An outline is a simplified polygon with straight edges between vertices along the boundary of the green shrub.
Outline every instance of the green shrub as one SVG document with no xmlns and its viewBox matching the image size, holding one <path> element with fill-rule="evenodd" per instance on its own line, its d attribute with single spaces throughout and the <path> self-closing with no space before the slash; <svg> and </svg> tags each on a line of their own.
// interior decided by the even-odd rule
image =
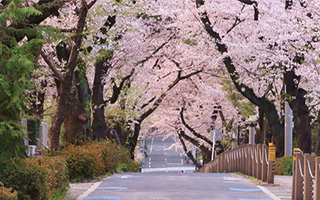
<svg viewBox="0 0 320 200">
<path fill-rule="evenodd" d="M 64 157 L 67 163 L 69 177 L 71 181 L 79 181 L 87 179 L 91 179 L 98 176 L 103 175 L 105 172 L 105 168 L 104 164 L 102 160 L 99 156 L 99 149 L 88 149 L 84 146 L 80 146 L 70 145 L 69 146 L 64 149 L 64 150 L 57 152 L 55 152 L 55 154 L 60 155 Z"/>
<path fill-rule="evenodd" d="M 12 188 L 0 187 L 0 199 L 3 200 L 18 200 L 17 191 L 12 190 Z"/>
<path fill-rule="evenodd" d="M 132 160 L 129 151 L 125 148 L 121 146 L 119 146 L 113 143 L 105 141 L 101 141 L 103 142 L 89 144 L 86 148 L 94 149 L 98 149 L 101 151 L 99 154 L 103 160 L 105 167 L 105 172 L 108 173 L 123 172 L 134 171 L 134 172 L 138 171 L 138 167 L 139 167 L 138 163 Z"/>
<path fill-rule="evenodd" d="M 18 199 L 21 200 L 43 200 L 48 199 L 48 184 L 46 178 L 46 171 L 43 169 L 39 167 L 24 166 L 20 166 L 16 168 L 9 171 L 5 172 L 5 176 L 4 185 L 8 187 L 12 187 L 14 189 L 18 191 Z"/>
<path fill-rule="evenodd" d="M 45 157 L 37 158 L 31 158 L 25 159 L 22 161 L 28 165 L 28 166 L 35 167 L 35 168 L 39 167 L 46 171 L 46 179 L 48 182 L 48 195 L 50 196 L 54 193 L 58 191 L 63 191 L 67 189 L 69 185 L 68 172 L 67 162 L 66 162 L 64 158 L 60 157 L 51 157 L 43 156 Z"/>
<path fill-rule="evenodd" d="M 79 181 L 89 179 L 103 175 L 117 172 L 138 171 L 138 164 L 131 159 L 129 151 L 123 147 L 117 145 L 110 142 L 104 141 L 99 142 L 88 142 L 84 145 L 79 146 L 71 145 L 67 146 L 64 150 L 53 152 L 51 152 L 51 155 L 59 155 L 63 156 L 66 160 L 68 168 L 69 173 L 69 177 L 71 181 Z"/>
<path fill-rule="evenodd" d="M 275 174 L 278 175 L 292 175 L 292 169 L 293 161 L 293 157 L 291 156 L 286 156 L 288 157 L 277 158 L 275 164 Z"/>
<path fill-rule="evenodd" d="M 63 158 L 59 157 L 47 157 L 37 158 L 34 157 L 21 160 L 16 165 L 9 168 L 4 172 L 2 179 L 5 186 L 10 187 L 18 191 L 18 196 L 19 200 L 30 200 L 28 199 L 36 200 L 49 199 L 50 196 L 57 192 L 66 190 L 68 187 L 68 178 L 67 163 Z"/>
<path fill-rule="evenodd" d="M 31 116 L 27 117 L 27 128 L 29 140 L 29 144 L 32 145 L 36 145 L 37 143 L 37 137 L 39 137 L 39 134 L 41 122 L 39 117 L 34 116 Z"/>
</svg>

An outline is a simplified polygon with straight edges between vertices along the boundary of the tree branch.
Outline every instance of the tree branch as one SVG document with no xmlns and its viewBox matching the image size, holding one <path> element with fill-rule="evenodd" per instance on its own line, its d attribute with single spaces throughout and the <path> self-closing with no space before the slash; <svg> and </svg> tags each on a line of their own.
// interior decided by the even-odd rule
<svg viewBox="0 0 320 200">
<path fill-rule="evenodd" d="M 186 109 L 182 107 L 180 113 L 180 117 L 183 124 L 192 134 L 198 138 L 199 138 L 205 141 L 206 142 L 211 146 L 213 145 L 213 142 L 209 139 L 206 137 L 198 133 L 191 127 L 187 124 L 184 118 L 183 111 Z"/>
<path fill-rule="evenodd" d="M 111 98 L 106 101 L 107 102 L 111 102 L 109 103 L 114 104 L 117 100 L 121 92 L 121 91 L 123 88 L 125 81 L 127 81 L 133 74 L 135 70 L 133 69 L 135 68 L 132 69 L 130 74 L 123 78 L 119 86 L 119 88 L 116 84 L 115 82 L 113 88 L 113 93 Z"/>
<path fill-rule="evenodd" d="M 64 82 L 64 78 L 61 73 L 60 73 L 56 67 L 47 56 L 42 50 L 41 55 L 41 56 L 45 61 L 54 74 L 58 79 L 60 82 Z"/>
<path fill-rule="evenodd" d="M 135 65 L 143 64 L 150 59 L 165 46 L 170 40 L 174 38 L 175 35 L 173 35 L 175 34 L 171 35 L 169 39 L 154 50 L 151 54 L 152 55 L 150 55 L 142 60 L 137 62 Z"/>
<path fill-rule="evenodd" d="M 151 108 L 150 108 L 140 116 L 138 121 L 141 120 L 141 122 L 151 114 L 159 107 L 161 103 L 164 99 L 169 91 L 175 86 L 182 80 L 192 77 L 192 76 L 197 74 L 201 72 L 202 72 L 203 69 L 202 69 L 191 73 L 185 76 L 181 76 L 181 71 L 178 72 L 178 76 L 177 77 L 173 82 L 173 83 L 169 85 L 167 90 L 160 95 L 154 103 Z"/>
<path fill-rule="evenodd" d="M 183 148 L 187 155 L 192 161 L 196 166 L 198 169 L 202 167 L 196 160 L 193 155 L 192 152 L 187 150 L 185 143 L 182 137 L 183 137 L 180 133 L 179 135 L 179 139 L 183 147 Z"/>
</svg>

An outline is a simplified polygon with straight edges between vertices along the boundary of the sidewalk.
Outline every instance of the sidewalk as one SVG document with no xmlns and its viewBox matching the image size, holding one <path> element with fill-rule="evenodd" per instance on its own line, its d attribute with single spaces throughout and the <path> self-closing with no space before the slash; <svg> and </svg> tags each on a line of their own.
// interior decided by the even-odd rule
<svg viewBox="0 0 320 200">
<path fill-rule="evenodd" d="M 263 183 L 258 187 L 274 199 L 277 200 L 291 200 L 292 182 L 292 176 L 281 176 L 275 175 L 275 184 L 269 184 Z M 68 191 L 68 193 L 65 199 L 66 200 L 75 200 L 85 192 L 91 188 L 97 181 L 90 181 L 92 182 L 82 183 L 70 183 L 70 187 Z"/>
<path fill-rule="evenodd" d="M 275 175 L 274 180 L 274 184 L 262 184 L 262 187 L 265 188 L 277 197 L 276 200 L 291 200 L 292 198 L 292 176 L 283 176 Z"/>
</svg>

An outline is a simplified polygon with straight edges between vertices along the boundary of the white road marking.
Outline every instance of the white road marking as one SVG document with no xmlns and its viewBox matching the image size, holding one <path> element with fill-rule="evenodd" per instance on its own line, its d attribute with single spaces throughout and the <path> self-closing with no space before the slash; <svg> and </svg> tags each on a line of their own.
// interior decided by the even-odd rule
<svg viewBox="0 0 320 200">
<path fill-rule="evenodd" d="M 266 188 L 262 186 L 256 186 L 269 196 L 275 200 L 281 200 L 281 199 L 272 193 Z"/>
<path fill-rule="evenodd" d="M 181 163 L 183 166 L 183 159 L 181 159 Z"/>
<path fill-rule="evenodd" d="M 144 168 L 143 167 L 142 172 L 153 172 L 168 171 L 194 171 L 195 169 L 195 167 L 165 167 L 163 168 Z"/>
<path fill-rule="evenodd" d="M 182 163 L 165 163 L 168 165 L 175 165 L 180 166 L 184 164 Z"/>
<path fill-rule="evenodd" d="M 153 146 L 154 138 L 152 138 L 150 150 L 150 154 L 152 152 Z"/>
<path fill-rule="evenodd" d="M 82 200 L 86 197 L 97 188 L 98 188 L 98 186 L 103 182 L 98 182 L 96 183 L 90 188 L 85 192 L 76 199 L 78 200 Z"/>
</svg>

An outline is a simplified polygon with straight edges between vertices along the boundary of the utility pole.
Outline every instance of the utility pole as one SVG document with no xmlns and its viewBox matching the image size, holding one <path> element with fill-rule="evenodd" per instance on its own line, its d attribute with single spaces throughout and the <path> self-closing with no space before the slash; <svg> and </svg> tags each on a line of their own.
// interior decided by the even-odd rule
<svg viewBox="0 0 320 200">
<path fill-rule="evenodd" d="M 292 152 L 293 146 L 292 147 L 293 135 L 292 131 L 293 127 L 293 123 L 292 119 L 293 115 L 292 109 L 291 109 L 289 104 L 288 101 L 285 101 L 285 146 L 284 156 L 292 156 Z M 286 94 L 286 84 L 284 87 L 285 92 Z"/>
<path fill-rule="evenodd" d="M 255 124 L 253 123 L 250 124 L 249 135 L 249 144 L 255 144 Z"/>
</svg>

